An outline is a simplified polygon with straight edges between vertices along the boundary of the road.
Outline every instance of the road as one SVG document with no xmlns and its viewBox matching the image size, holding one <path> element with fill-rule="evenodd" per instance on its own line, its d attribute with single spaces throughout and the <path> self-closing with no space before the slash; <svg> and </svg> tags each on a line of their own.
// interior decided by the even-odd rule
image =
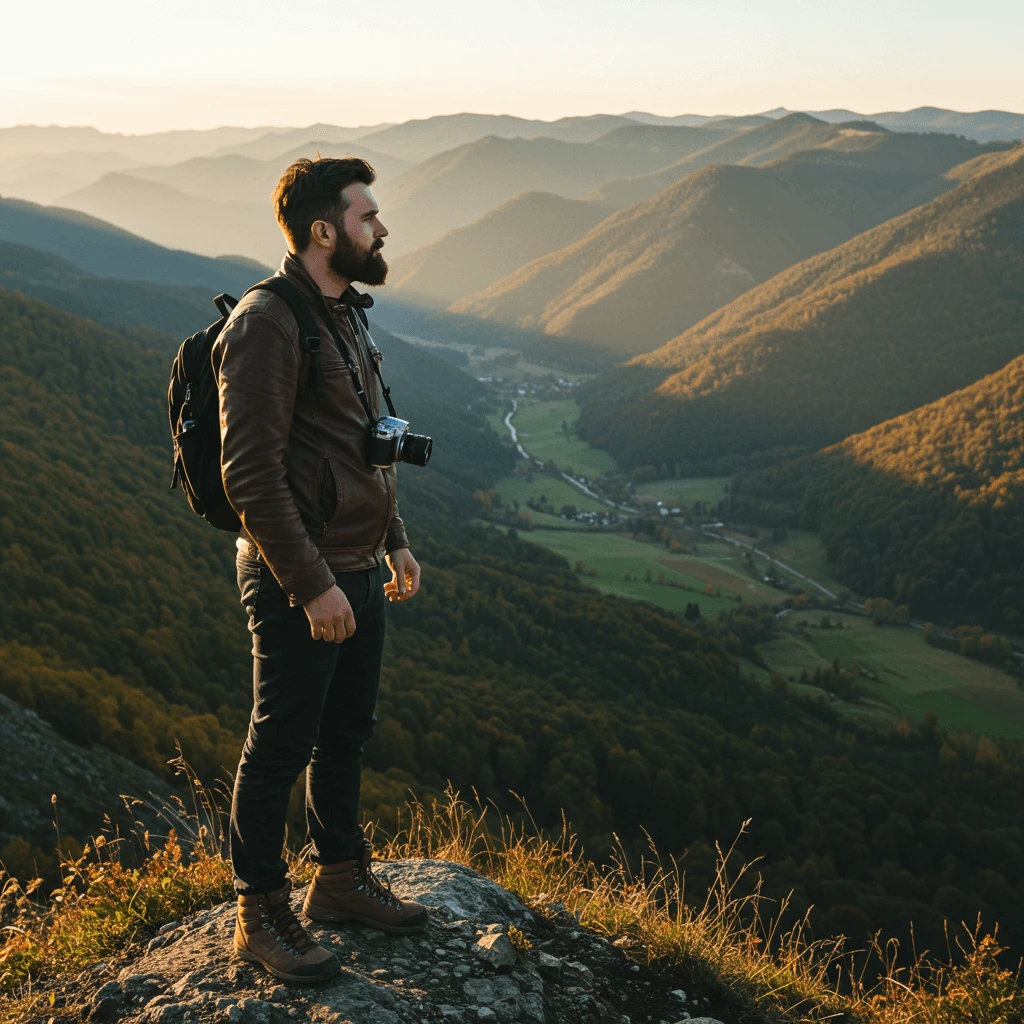
<svg viewBox="0 0 1024 1024">
<path fill-rule="evenodd" d="M 585 495 L 610 507 L 631 514 L 638 514 L 638 510 L 629 507 L 625 505 L 620 505 L 595 492 L 582 483 L 566 473 L 559 471 L 559 475 L 573 487 Z M 544 468 L 544 462 L 526 451 L 519 439 L 517 431 L 511 421 L 518 408 L 517 399 L 512 399 L 512 408 L 506 415 L 503 421 L 519 454 L 524 458 L 531 461 L 539 468 Z"/>
</svg>

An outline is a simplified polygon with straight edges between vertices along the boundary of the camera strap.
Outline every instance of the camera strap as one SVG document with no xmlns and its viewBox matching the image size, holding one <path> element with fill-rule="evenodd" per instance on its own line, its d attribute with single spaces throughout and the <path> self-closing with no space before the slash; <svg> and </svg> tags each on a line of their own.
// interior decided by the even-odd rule
<svg viewBox="0 0 1024 1024">
<path fill-rule="evenodd" d="M 294 282 L 282 275 L 275 276 L 253 287 L 271 291 L 285 300 L 296 319 L 299 332 L 300 348 L 310 356 L 309 373 L 307 383 L 315 392 L 318 401 L 326 400 L 326 384 L 322 363 L 322 343 L 319 330 L 308 303 Z M 329 314 L 325 312 L 325 321 L 341 356 L 350 372 L 355 389 L 371 426 L 376 422 L 363 387 L 358 365 L 354 362 L 345 342 Z M 397 416 L 390 394 L 390 388 L 386 387 L 380 373 L 379 364 L 382 357 L 358 315 L 350 318 L 354 323 L 357 339 L 364 338 L 370 353 L 374 371 L 380 384 L 385 401 L 391 416 Z"/>
</svg>

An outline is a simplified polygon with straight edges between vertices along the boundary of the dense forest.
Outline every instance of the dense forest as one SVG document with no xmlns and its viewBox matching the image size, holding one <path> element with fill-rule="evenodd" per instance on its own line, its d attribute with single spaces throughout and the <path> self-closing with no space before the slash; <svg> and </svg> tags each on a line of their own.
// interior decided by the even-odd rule
<svg viewBox="0 0 1024 1024">
<path fill-rule="evenodd" d="M 644 827 L 666 854 L 684 855 L 695 892 L 708 880 L 715 840 L 730 841 L 746 818 L 754 818 L 738 856 L 764 855 L 763 873 L 773 896 L 795 889 L 798 911 L 814 903 L 817 932 L 847 931 L 859 940 L 876 927 L 901 934 L 913 920 L 920 944 L 941 941 L 942 920 L 1001 919 L 1005 939 L 1024 943 L 1024 812 L 1018 799 L 1024 766 L 1021 744 L 938 734 L 928 722 L 883 735 L 852 725 L 821 700 L 802 698 L 743 679 L 733 654 L 756 656 L 755 645 L 775 627 L 773 612 L 738 608 L 726 619 L 692 624 L 649 606 L 603 596 L 582 584 L 561 560 L 517 539 L 465 526 L 474 484 L 508 471 L 508 455 L 471 408 L 479 385 L 416 351 L 419 392 L 406 400 L 447 453 L 422 474 L 402 472 L 403 511 L 425 570 L 423 593 L 391 612 L 378 734 L 367 754 L 366 809 L 387 823 L 411 786 L 423 796 L 438 792 L 448 780 L 515 813 L 521 794 L 542 826 L 556 827 L 563 809 L 595 858 L 605 856 L 616 832 L 634 856 L 645 848 Z M 248 639 L 233 583 L 231 539 L 191 516 L 179 494 L 169 494 L 162 409 L 167 360 L 106 329 L 18 296 L 0 296 L 0 416 L 0 562 L 6 586 L 0 594 L 0 691 L 37 711 L 78 743 L 99 742 L 161 771 L 177 737 L 203 778 L 233 768 L 250 701 Z M 382 343 L 395 369 L 397 396 L 401 349 Z"/>
<path fill-rule="evenodd" d="M 669 343 L 601 377 L 585 390 L 579 434 L 631 466 L 680 465 L 683 472 L 721 472 L 814 450 L 938 398 L 1000 368 L 1024 350 L 1024 146 L 981 157 L 954 171 L 962 180 L 953 190 L 836 248 L 806 260 L 745 293 Z"/>
<path fill-rule="evenodd" d="M 859 593 L 884 597 L 908 606 L 912 615 L 946 624 L 977 622 L 1016 634 L 1024 629 L 1024 357 L 1020 357 L 1001 370 L 964 389 L 817 453 L 739 480 L 733 490 L 732 515 L 777 526 L 787 524 L 820 532 L 837 576 Z"/>
</svg>

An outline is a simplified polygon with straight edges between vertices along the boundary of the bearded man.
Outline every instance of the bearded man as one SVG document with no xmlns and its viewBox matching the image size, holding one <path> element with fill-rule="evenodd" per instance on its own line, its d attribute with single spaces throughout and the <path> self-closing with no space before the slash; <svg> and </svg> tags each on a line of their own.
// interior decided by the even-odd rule
<svg viewBox="0 0 1024 1024">
<path fill-rule="evenodd" d="M 276 216 L 290 248 L 276 275 L 294 284 L 312 312 L 320 335 L 319 369 L 287 301 L 269 289 L 251 290 L 239 302 L 216 342 L 213 357 L 219 388 L 224 489 L 243 526 L 237 544 L 237 578 L 253 639 L 254 705 L 235 780 L 230 827 L 231 853 L 238 904 L 234 945 L 241 958 L 260 963 L 278 978 L 306 983 L 338 973 L 337 956 L 315 943 L 293 911 L 283 847 L 289 796 L 299 774 L 306 771 L 306 819 L 317 870 L 302 907 L 306 917 L 323 922 L 357 921 L 393 933 L 414 933 L 427 927 L 427 911 L 418 904 L 400 900 L 372 873 L 370 848 L 359 822 L 361 754 L 373 731 L 384 640 L 386 599 L 404 601 L 416 595 L 421 576 L 396 505 L 396 471 L 367 465 L 367 413 L 378 416 L 381 395 L 374 361 L 382 358 L 357 320 L 357 308 L 373 304 L 351 284 L 382 285 L 388 269 L 381 252 L 387 233 L 370 189 L 376 174 L 364 160 L 350 159 L 300 159 L 286 170 L 273 194 Z M 364 387 L 368 410 L 356 387 Z"/>
</svg>

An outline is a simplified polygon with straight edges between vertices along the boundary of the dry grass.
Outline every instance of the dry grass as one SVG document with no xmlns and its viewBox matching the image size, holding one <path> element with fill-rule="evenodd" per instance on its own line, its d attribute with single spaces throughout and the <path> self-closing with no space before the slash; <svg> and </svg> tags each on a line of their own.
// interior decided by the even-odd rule
<svg viewBox="0 0 1024 1024">
<path fill-rule="evenodd" d="M 615 940 L 628 954 L 657 970 L 676 973 L 734 1003 L 742 1018 L 776 1024 L 831 1021 L 861 1024 L 1021 1024 L 1024 1014 L 1020 974 L 1001 966 L 998 937 L 966 932 L 954 965 L 915 955 L 903 968 L 897 943 L 877 944 L 875 964 L 882 964 L 881 980 L 868 983 L 851 972 L 855 959 L 842 940 L 809 941 L 805 922 L 785 930 L 777 926 L 788 908 L 765 897 L 745 866 L 731 879 L 726 870 L 732 850 L 720 851 L 716 881 L 701 903 L 687 903 L 684 876 L 675 862 L 664 865 L 655 853 L 633 871 L 623 855 L 604 868 L 587 861 L 565 822 L 557 835 L 545 836 L 528 815 L 518 823 L 477 802 L 471 805 L 449 790 L 442 801 L 408 803 L 395 836 L 375 835 L 378 853 L 383 859 L 434 858 L 466 864 L 497 881 L 541 913 L 558 903 L 585 927 Z M 46 979 L 70 974 L 95 961 L 139 950 L 158 925 L 231 896 L 231 870 L 225 858 L 225 827 L 216 796 L 202 789 L 184 762 L 178 764 L 192 785 L 192 807 L 179 803 L 154 809 L 172 828 L 158 845 L 143 830 L 132 837 L 141 855 L 136 868 L 123 864 L 127 840 L 96 838 L 79 858 L 66 861 L 62 886 L 41 900 L 38 881 L 23 885 L 1 876 L 0 1024 L 19 1024 L 47 1012 Z M 309 862 L 296 855 L 291 866 L 300 879 L 310 875 Z"/>
</svg>

